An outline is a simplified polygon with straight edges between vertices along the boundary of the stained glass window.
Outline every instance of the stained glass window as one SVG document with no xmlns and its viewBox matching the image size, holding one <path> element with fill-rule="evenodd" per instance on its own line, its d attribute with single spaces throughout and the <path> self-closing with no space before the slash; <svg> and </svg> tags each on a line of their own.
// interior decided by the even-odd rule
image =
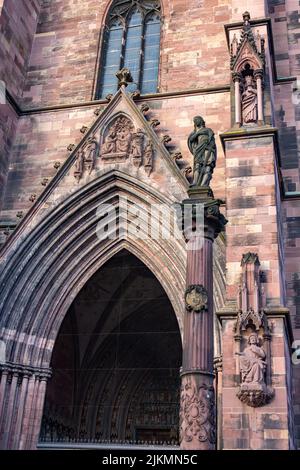
<svg viewBox="0 0 300 470">
<path fill-rule="evenodd" d="M 118 0 L 113 3 L 109 13 L 104 32 L 102 54 L 100 66 L 97 98 L 104 98 L 110 93 L 114 94 L 117 90 L 118 83 L 115 73 L 123 67 L 129 68 L 133 77 L 134 82 L 128 87 L 129 91 L 140 90 L 142 94 L 156 93 L 158 84 L 158 72 L 159 66 L 161 25 L 160 6 L 159 1 L 155 0 Z"/>
</svg>

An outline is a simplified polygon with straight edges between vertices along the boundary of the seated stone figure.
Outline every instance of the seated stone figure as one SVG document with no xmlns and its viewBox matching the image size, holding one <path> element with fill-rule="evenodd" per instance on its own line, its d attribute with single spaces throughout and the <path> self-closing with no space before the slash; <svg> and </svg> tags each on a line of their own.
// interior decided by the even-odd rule
<svg viewBox="0 0 300 470">
<path fill-rule="evenodd" d="M 240 359 L 240 366 L 242 377 L 242 388 L 260 389 L 264 388 L 265 384 L 265 375 L 266 363 L 265 361 L 266 355 L 263 349 L 259 346 L 258 335 L 255 333 L 251 333 L 248 339 L 249 346 L 245 348 L 244 353 L 237 353 L 241 356 Z"/>
</svg>

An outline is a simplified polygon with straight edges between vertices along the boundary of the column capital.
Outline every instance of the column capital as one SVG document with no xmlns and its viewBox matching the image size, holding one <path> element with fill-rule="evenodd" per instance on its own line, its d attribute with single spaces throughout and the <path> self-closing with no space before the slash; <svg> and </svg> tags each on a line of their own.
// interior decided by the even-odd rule
<svg viewBox="0 0 300 470">
<path fill-rule="evenodd" d="M 242 78 L 242 74 L 239 72 L 233 72 L 232 74 L 232 78 L 233 82 L 241 82 Z"/>
<path fill-rule="evenodd" d="M 255 79 L 260 78 L 262 79 L 264 74 L 263 69 L 258 69 L 254 70 L 254 77 Z"/>
<path fill-rule="evenodd" d="M 212 191 L 210 187 L 193 187 L 188 190 L 189 198 L 184 200 L 179 204 L 177 206 L 177 217 L 178 225 L 185 237 L 186 241 L 188 241 L 192 238 L 194 230 L 198 230 L 197 223 L 200 223 L 199 216 L 203 209 L 203 236 L 212 240 L 213 241 L 218 236 L 220 232 L 224 231 L 227 220 L 224 215 L 220 211 L 220 207 L 223 201 L 219 199 L 214 199 Z"/>
<path fill-rule="evenodd" d="M 42 380 L 48 380 L 52 376 L 52 372 L 51 368 L 36 367 L 27 365 L 10 362 L 0 363 L 0 370 L 2 373 L 9 374 L 18 375 L 29 378 L 29 377 L 34 376 Z"/>
</svg>

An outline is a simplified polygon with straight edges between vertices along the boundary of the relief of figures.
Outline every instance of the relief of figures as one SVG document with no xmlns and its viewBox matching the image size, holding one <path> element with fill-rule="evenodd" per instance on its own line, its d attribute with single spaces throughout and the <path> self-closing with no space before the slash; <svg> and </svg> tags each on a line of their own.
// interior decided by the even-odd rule
<svg viewBox="0 0 300 470">
<path fill-rule="evenodd" d="M 137 168 L 144 166 L 145 171 L 148 176 L 151 174 L 153 167 L 153 163 L 154 151 L 152 142 L 146 138 L 145 132 L 139 128 L 135 129 L 133 122 L 125 116 L 118 116 L 112 123 L 105 132 L 101 148 L 101 157 L 103 161 L 108 163 L 115 162 L 122 162 L 129 161 Z"/>
<path fill-rule="evenodd" d="M 124 159 L 128 158 L 131 144 L 132 136 L 134 129 L 132 122 L 124 116 L 122 116 L 117 118 L 113 125 L 109 129 L 104 139 L 101 150 L 101 156 L 106 159 L 118 157 Z"/>
</svg>

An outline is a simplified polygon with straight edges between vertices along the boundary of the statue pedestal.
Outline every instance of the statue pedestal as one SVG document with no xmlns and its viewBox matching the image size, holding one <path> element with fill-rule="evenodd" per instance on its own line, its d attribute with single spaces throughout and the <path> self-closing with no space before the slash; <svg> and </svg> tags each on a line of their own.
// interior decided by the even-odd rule
<svg viewBox="0 0 300 470">
<path fill-rule="evenodd" d="M 183 350 L 183 359 L 181 372 L 182 384 L 181 389 L 180 434 L 181 448 L 187 450 L 211 450 L 216 448 L 215 423 L 215 403 L 213 383 L 214 379 L 213 366 L 213 241 L 224 227 L 226 220 L 219 210 L 222 201 L 214 199 L 210 188 L 201 188 L 191 187 L 188 192 L 189 199 L 184 200 L 181 205 L 181 226 L 187 242 L 187 274 L 186 281 L 184 329 Z M 197 223 L 201 225 L 198 231 Z"/>
</svg>

